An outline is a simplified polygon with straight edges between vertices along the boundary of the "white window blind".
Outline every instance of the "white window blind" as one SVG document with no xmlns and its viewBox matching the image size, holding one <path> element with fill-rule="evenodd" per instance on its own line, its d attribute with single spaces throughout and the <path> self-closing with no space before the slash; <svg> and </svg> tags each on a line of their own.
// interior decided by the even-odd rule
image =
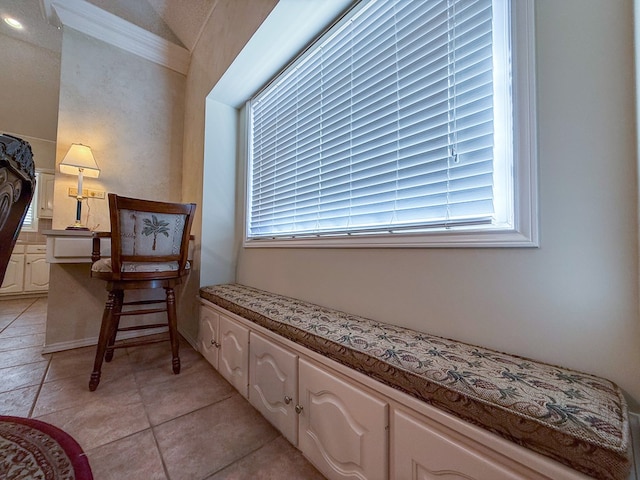
<svg viewBox="0 0 640 480">
<path fill-rule="evenodd" d="M 510 114 L 508 82 L 495 82 L 497 65 L 508 67 L 508 48 L 495 42 L 503 42 L 504 35 L 494 35 L 494 8 L 492 0 L 366 0 L 314 44 L 300 58 L 250 101 L 248 239 L 433 230 L 473 224 L 491 224 L 506 207 L 496 206 L 495 169 L 511 169 L 506 148 L 495 149 L 496 110 L 501 118 Z M 510 141 L 501 130 L 500 141 Z M 495 52 L 507 56 L 497 61 Z"/>
<path fill-rule="evenodd" d="M 33 209 L 34 207 L 33 202 L 31 202 L 27 211 L 24 221 L 22 225 L 22 228 L 32 228 L 34 222 Z"/>
</svg>

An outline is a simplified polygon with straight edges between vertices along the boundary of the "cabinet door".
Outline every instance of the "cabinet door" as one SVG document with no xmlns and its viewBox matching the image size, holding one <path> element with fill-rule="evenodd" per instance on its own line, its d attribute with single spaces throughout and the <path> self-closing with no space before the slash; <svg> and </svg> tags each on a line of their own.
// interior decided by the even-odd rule
<svg viewBox="0 0 640 480">
<path fill-rule="evenodd" d="M 383 480 L 388 478 L 388 408 L 387 403 L 340 378 L 325 371 L 311 363 L 300 358 L 299 363 L 299 405 L 302 409 L 299 416 L 299 448 L 312 463 L 329 479 L 352 479 Z"/>
<path fill-rule="evenodd" d="M 198 338 L 198 344 L 200 353 L 210 362 L 215 369 L 218 369 L 218 359 L 219 345 L 218 340 L 219 336 L 218 332 L 219 326 L 219 314 L 212 309 L 205 306 L 201 306 L 200 311 L 200 318 Z"/>
<path fill-rule="evenodd" d="M 0 288 L 0 294 L 19 293 L 23 291 L 24 267 L 25 261 L 25 254 L 12 254 L 8 263 L 4 279 Z"/>
<path fill-rule="evenodd" d="M 245 398 L 248 398 L 248 370 L 249 348 L 249 330 L 235 321 L 223 315 L 219 315 L 219 337 L 220 349 L 218 355 L 218 370 L 222 376 L 226 378 Z"/>
<path fill-rule="evenodd" d="M 268 420 L 295 446 L 297 445 L 298 424 L 295 409 L 298 397 L 297 372 L 297 356 L 289 351 L 259 335 L 251 331 L 250 336 L 249 386 L 249 399 L 251 404 Z"/>
<path fill-rule="evenodd" d="M 453 479 L 480 480 L 510 480 L 539 478 L 531 471 L 522 475 L 506 466 L 502 465 L 480 450 L 483 446 L 473 443 L 469 438 L 465 441 L 442 425 L 428 423 L 400 410 L 394 410 L 391 437 L 391 448 L 392 480 L 430 480 Z"/>
<path fill-rule="evenodd" d="M 46 255 L 42 254 L 30 254 L 29 252 L 26 256 L 25 274 L 24 283 L 24 291 L 47 291 L 49 284 L 49 265 L 46 261 Z"/>
<path fill-rule="evenodd" d="M 37 182 L 38 196 L 38 218 L 52 218 L 53 214 L 54 183 L 55 175 L 44 173 L 39 173 Z"/>
</svg>

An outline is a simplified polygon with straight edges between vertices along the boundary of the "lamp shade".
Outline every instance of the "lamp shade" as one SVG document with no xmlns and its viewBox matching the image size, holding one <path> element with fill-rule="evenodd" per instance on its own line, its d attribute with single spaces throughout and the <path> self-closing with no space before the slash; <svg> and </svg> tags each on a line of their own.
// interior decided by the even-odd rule
<svg viewBox="0 0 640 480">
<path fill-rule="evenodd" d="M 100 174 L 100 170 L 95 160 L 90 147 L 80 144 L 72 144 L 59 166 L 61 173 L 73 175 L 77 175 L 81 169 L 84 176 L 87 177 L 97 178 Z"/>
</svg>

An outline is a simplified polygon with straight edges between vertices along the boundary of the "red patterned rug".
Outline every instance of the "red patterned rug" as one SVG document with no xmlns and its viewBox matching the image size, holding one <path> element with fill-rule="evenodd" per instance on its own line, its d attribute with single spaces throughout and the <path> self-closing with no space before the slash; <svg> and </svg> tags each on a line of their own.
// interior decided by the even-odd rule
<svg viewBox="0 0 640 480">
<path fill-rule="evenodd" d="M 93 476 L 86 456 L 76 441 L 61 429 L 47 423 L 33 419 L 7 416 L 0 415 L 0 480 L 92 480 Z"/>
</svg>

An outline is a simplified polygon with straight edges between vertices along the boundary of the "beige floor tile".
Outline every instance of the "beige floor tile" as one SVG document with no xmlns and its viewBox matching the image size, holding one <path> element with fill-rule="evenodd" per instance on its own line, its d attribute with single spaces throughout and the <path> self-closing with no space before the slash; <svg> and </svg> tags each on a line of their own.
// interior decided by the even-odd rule
<svg viewBox="0 0 640 480">
<path fill-rule="evenodd" d="M 104 375 L 96 391 L 90 392 L 88 387 L 89 375 L 80 375 L 44 383 L 38 396 L 33 415 L 35 417 L 97 401 L 109 402 L 111 398 L 123 393 L 138 393 L 133 373 L 120 371 L 115 378 L 106 379 Z"/>
<path fill-rule="evenodd" d="M 14 321 L 14 317 L 12 316 L 4 316 L 0 315 L 0 332 L 1 332 L 6 328 Z"/>
<path fill-rule="evenodd" d="M 278 433 L 269 423 L 238 394 L 234 394 L 232 397 L 153 428 L 157 441 L 171 480 L 191 480 L 205 478 L 278 437 Z"/>
<path fill-rule="evenodd" d="M 3 330 L 0 334 L 0 338 L 5 338 L 21 336 L 39 334 L 44 334 L 46 326 L 45 324 L 17 325 L 14 321 L 14 324 L 9 326 Z"/>
<path fill-rule="evenodd" d="M 151 425 L 158 425 L 167 421 L 173 419 L 229 397 L 235 392 L 232 386 L 217 373 L 205 360 L 201 359 L 200 361 L 183 369 L 179 375 L 174 375 L 157 369 L 153 369 L 135 372 L 136 381 L 140 390 Z"/>
<path fill-rule="evenodd" d="M 43 334 L 36 334 L 34 335 L 28 335 L 15 337 L 5 338 L 0 338 L 0 352 L 11 350 L 20 349 L 28 347 L 42 347 L 44 343 L 45 335 Z"/>
<path fill-rule="evenodd" d="M 52 354 L 51 364 L 44 382 L 48 382 L 79 375 L 85 375 L 88 380 L 93 368 L 96 350 L 95 346 L 87 347 L 59 352 Z M 123 351 L 118 351 L 110 363 L 104 362 L 102 369 L 102 377 L 101 381 L 109 380 L 123 372 L 129 373 L 131 370 L 130 362 L 127 354 Z"/>
<path fill-rule="evenodd" d="M 5 415 L 28 417 L 35 400 L 40 386 L 32 386 L 2 393 L 0 393 L 0 414 Z"/>
<path fill-rule="evenodd" d="M 27 309 L 37 301 L 32 298 L 28 299 L 19 299 L 3 300 L 0 304 L 0 316 L 8 316 L 12 315 L 16 317 Z"/>
<path fill-rule="evenodd" d="M 0 368 L 0 379 L 3 379 L 0 383 L 0 392 L 5 392 L 28 386 L 40 385 L 44 376 L 49 360 L 39 362 L 21 365 L 4 368 Z"/>
<path fill-rule="evenodd" d="M 207 480 L 276 480 L 285 479 L 308 480 L 325 480 L 324 476 L 313 467 L 304 457 L 301 452 L 295 449 L 284 437 L 280 436 L 261 448 L 206 479 Z"/>
<path fill-rule="evenodd" d="M 172 357 L 169 341 L 150 345 L 128 348 L 126 349 L 132 365 L 135 370 L 143 370 L 148 369 L 163 368 L 168 371 L 172 371 Z M 197 361 L 203 357 L 196 351 L 185 341 L 181 341 L 179 352 L 182 367 L 186 366 L 192 361 Z"/>
<path fill-rule="evenodd" d="M 98 447 L 150 428 L 139 393 L 135 390 L 123 392 L 107 396 L 97 397 L 92 401 L 81 403 L 74 406 L 45 415 L 34 415 L 34 417 L 57 426 L 73 436 L 85 451 Z"/>
<path fill-rule="evenodd" d="M 27 312 L 19 316 L 14 322 L 15 325 L 23 326 L 30 325 L 42 324 L 46 324 L 46 313 L 37 313 Z"/>
<path fill-rule="evenodd" d="M 115 480 L 130 479 L 163 480 L 167 479 L 163 468 L 162 461 L 151 430 L 149 429 L 88 451 L 87 455 L 95 480 Z"/>
<path fill-rule="evenodd" d="M 0 364 L 4 367 L 10 367 L 12 366 L 38 362 L 51 358 L 51 354 L 42 354 L 42 347 L 29 347 L 15 350 L 0 351 Z"/>
</svg>

